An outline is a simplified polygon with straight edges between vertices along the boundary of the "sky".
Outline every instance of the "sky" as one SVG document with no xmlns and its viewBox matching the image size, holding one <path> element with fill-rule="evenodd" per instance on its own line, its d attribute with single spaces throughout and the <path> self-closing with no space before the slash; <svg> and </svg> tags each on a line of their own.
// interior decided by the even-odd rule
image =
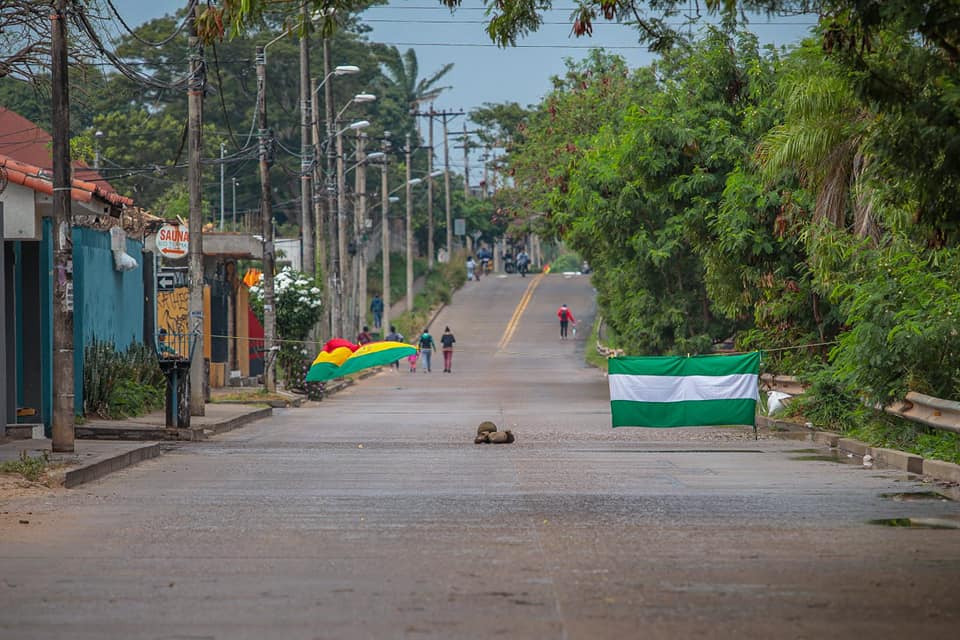
<svg viewBox="0 0 960 640">
<path fill-rule="evenodd" d="M 437 0 L 390 0 L 388 5 L 369 8 L 360 19 L 373 30 L 366 35 L 369 40 L 393 45 L 402 51 L 413 48 L 417 54 L 421 77 L 428 76 L 450 61 L 455 65 L 440 84 L 449 87 L 433 105 L 437 111 L 469 111 L 486 103 L 516 102 L 523 106 L 537 104 L 550 89 L 550 77 L 564 74 L 566 58 L 581 59 L 593 48 L 601 47 L 624 58 L 632 68 L 650 64 L 655 58 L 638 42 L 635 27 L 597 20 L 592 38 L 575 38 L 571 33 L 569 18 L 574 0 L 554 0 L 554 8 L 544 16 L 545 23 L 538 32 L 519 40 L 517 47 L 502 49 L 492 43 L 485 32 L 483 0 L 465 0 L 453 14 Z M 764 16 L 753 16 L 750 27 L 762 44 L 785 46 L 798 43 L 816 22 L 813 16 L 795 16 L 769 19 Z M 125 21 L 130 27 L 173 12 L 187 5 L 187 0 L 112 0 Z M 463 129 L 463 121 L 458 118 L 451 122 L 451 130 Z M 451 163 L 458 170 L 463 161 L 451 152 Z M 338 65 L 350 62 L 334 60 Z"/>
<path fill-rule="evenodd" d="M 649 64 L 654 58 L 643 45 L 638 45 L 636 28 L 600 20 L 595 22 L 593 38 L 576 38 L 571 35 L 569 17 L 574 0 L 554 0 L 554 10 L 547 12 L 542 30 L 521 40 L 516 48 L 500 49 L 491 42 L 485 31 L 485 17 L 482 0 L 463 0 L 462 6 L 453 14 L 437 0 L 391 0 L 386 6 L 369 8 L 361 18 L 373 31 L 367 35 L 370 40 L 397 46 L 402 52 L 411 47 L 416 50 L 422 77 L 434 72 L 450 61 L 455 65 L 440 84 L 452 86 L 434 103 L 437 109 L 468 111 L 485 103 L 517 102 L 524 106 L 538 103 L 550 89 L 550 77 L 564 73 L 566 58 L 581 59 L 591 48 L 602 47 L 625 58 L 632 68 Z M 813 17 L 795 16 L 771 20 L 759 16 L 751 20 L 751 28 L 763 44 L 788 45 L 798 42 L 814 24 Z M 186 0 L 113 0 L 127 23 L 132 26 L 177 10 L 187 4 Z"/>
</svg>

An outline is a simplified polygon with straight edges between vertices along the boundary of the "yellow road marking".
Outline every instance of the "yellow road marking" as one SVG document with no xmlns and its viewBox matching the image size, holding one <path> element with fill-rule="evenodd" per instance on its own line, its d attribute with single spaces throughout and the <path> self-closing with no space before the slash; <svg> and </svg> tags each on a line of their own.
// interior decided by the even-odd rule
<svg viewBox="0 0 960 640">
<path fill-rule="evenodd" d="M 502 337 L 498 344 L 498 351 L 502 351 L 509 343 L 513 336 L 519 323 L 521 316 L 528 305 L 536 288 L 544 276 L 542 273 L 534 277 L 528 286 L 505 329 Z"/>
</svg>

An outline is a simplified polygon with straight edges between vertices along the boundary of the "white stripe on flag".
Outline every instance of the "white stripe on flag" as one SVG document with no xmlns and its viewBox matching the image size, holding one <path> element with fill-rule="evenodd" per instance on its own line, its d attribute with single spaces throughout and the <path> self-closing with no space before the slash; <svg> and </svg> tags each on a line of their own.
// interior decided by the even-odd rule
<svg viewBox="0 0 960 640">
<path fill-rule="evenodd" d="M 609 376 L 610 400 L 615 401 L 620 400 L 640 402 L 674 402 L 708 400 L 741 399 L 758 399 L 758 376 L 754 374 L 737 374 L 721 376 L 668 376 L 615 374 Z"/>
</svg>

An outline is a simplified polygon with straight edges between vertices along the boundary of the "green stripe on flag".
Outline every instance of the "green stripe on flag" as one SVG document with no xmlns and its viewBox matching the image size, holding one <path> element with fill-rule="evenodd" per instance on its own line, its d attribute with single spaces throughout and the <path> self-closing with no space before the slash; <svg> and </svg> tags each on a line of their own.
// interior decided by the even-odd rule
<svg viewBox="0 0 960 640">
<path fill-rule="evenodd" d="M 707 400 L 663 403 L 651 402 L 611 401 L 611 410 L 614 427 L 637 426 L 655 428 L 666 428 L 690 426 L 744 425 L 754 425 L 756 400 L 739 399 L 737 400 Z"/>
</svg>

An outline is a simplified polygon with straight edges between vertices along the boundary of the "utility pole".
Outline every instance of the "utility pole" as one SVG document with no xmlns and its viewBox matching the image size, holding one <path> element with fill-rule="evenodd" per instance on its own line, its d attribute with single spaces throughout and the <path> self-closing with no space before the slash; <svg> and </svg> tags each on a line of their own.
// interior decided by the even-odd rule
<svg viewBox="0 0 960 640">
<path fill-rule="evenodd" d="M 310 89 L 309 39 L 311 22 L 309 14 L 308 3 L 304 2 L 301 6 L 302 31 L 299 43 L 301 139 L 301 168 L 300 172 L 301 200 L 301 270 L 308 274 L 315 274 L 314 234 L 313 229 L 311 172 L 313 163 L 311 153 L 311 132 L 312 96 Z"/>
<path fill-rule="evenodd" d="M 441 118 L 443 126 L 444 148 L 444 169 L 446 224 L 446 248 L 448 256 L 452 260 L 453 253 L 452 202 L 450 188 L 450 177 L 448 131 L 448 122 L 459 116 L 465 115 L 463 111 L 435 111 L 431 105 L 430 111 L 426 113 L 417 112 L 413 115 L 430 118 L 430 140 L 431 158 L 428 166 L 432 168 L 433 141 L 432 136 L 433 132 L 432 123 L 434 117 Z M 432 177 L 427 177 L 430 182 L 428 186 L 428 207 L 432 207 Z M 429 228 L 432 229 L 433 219 L 431 208 L 428 220 Z M 432 230 L 429 235 L 428 248 L 431 244 L 433 235 Z M 429 264 L 432 265 L 432 257 L 434 252 L 430 250 Z"/>
<path fill-rule="evenodd" d="M 325 112 L 327 152 L 326 156 L 327 182 L 327 221 L 328 247 L 327 256 L 329 265 L 327 274 L 328 282 L 325 292 L 327 294 L 331 336 L 342 336 L 340 305 L 341 280 L 339 270 L 339 244 L 337 236 L 340 227 L 334 222 L 334 211 L 337 211 L 336 190 L 331 187 L 330 181 L 333 175 L 336 152 L 333 142 L 334 128 L 334 110 L 331 84 L 327 81 L 324 85 L 325 95 Z M 331 73 L 329 47 L 329 39 L 324 39 L 323 46 L 324 68 L 324 78 L 329 78 Z"/>
<path fill-rule="evenodd" d="M 236 195 L 237 179 L 234 175 L 232 178 L 232 229 L 235 233 L 237 231 L 236 210 Z"/>
<path fill-rule="evenodd" d="M 219 231 L 223 231 L 225 222 L 225 144 L 221 142 L 220 145 L 220 210 Z"/>
<path fill-rule="evenodd" d="M 321 154 L 321 139 L 319 125 L 318 110 L 312 110 L 312 139 L 314 145 L 313 160 L 313 178 L 312 182 L 314 214 L 314 240 L 315 264 L 322 272 L 325 278 L 329 273 L 326 259 L 327 255 L 326 247 L 323 241 L 326 227 L 324 220 L 325 215 L 324 200 L 319 191 L 326 186 L 320 162 Z M 316 96 L 318 88 L 317 78 L 311 78 L 310 96 Z M 325 295 L 323 313 L 328 315 L 329 311 L 326 307 L 329 302 Z M 324 323 L 325 327 L 322 333 L 329 337 L 329 323 Z"/>
<path fill-rule="evenodd" d="M 412 178 L 411 157 L 412 153 L 411 144 L 411 134 L 407 132 L 405 150 L 406 178 L 406 223 L 405 227 L 406 251 L 406 311 L 410 313 L 413 309 L 413 254 L 413 225 L 412 220 L 413 214 L 412 191 Z"/>
<path fill-rule="evenodd" d="M 357 205 L 354 210 L 354 218 L 355 240 L 357 252 L 355 256 L 355 263 L 357 267 L 355 271 L 355 308 L 358 327 L 363 326 L 367 307 L 367 295 L 366 228 L 367 217 L 366 188 L 366 159 L 365 150 L 366 134 L 358 129 L 357 136 L 357 158 L 356 181 Z"/>
<path fill-rule="evenodd" d="M 443 115 L 444 157 L 444 171 L 446 227 L 446 244 L 447 254 L 450 260 L 453 261 L 453 241 L 452 208 L 450 178 L 449 153 L 449 146 L 447 120 L 448 115 L 445 111 Z"/>
<path fill-rule="evenodd" d="M 490 155 L 490 148 L 488 144 L 482 157 L 483 161 L 483 185 L 481 191 L 481 199 L 486 199 L 488 191 L 488 181 L 489 177 L 488 170 L 488 162 Z"/>
<path fill-rule="evenodd" d="M 469 153 L 470 147 L 466 120 L 464 120 L 463 127 L 463 138 L 462 143 L 464 154 L 464 195 L 466 201 L 470 196 L 470 182 Z"/>
<path fill-rule="evenodd" d="M 428 269 L 433 270 L 434 266 L 434 257 L 435 253 L 434 244 L 434 232 L 433 195 L 433 175 L 434 135 L 433 119 L 434 111 L 432 103 L 428 115 L 428 142 L 429 150 L 427 164 L 427 201 L 428 235 L 427 247 L 428 259 Z"/>
<path fill-rule="evenodd" d="M 382 277 L 382 296 L 384 308 L 382 319 L 382 325 L 385 330 L 389 330 L 390 322 L 391 291 L 390 264 L 390 240 L 389 219 L 388 154 L 390 143 L 386 136 L 389 133 L 385 131 L 381 149 L 384 155 L 381 167 L 381 223 Z"/>
<path fill-rule="evenodd" d="M 73 452 L 75 433 L 74 421 L 75 411 L 73 358 L 74 354 L 72 290 L 72 248 L 71 237 L 72 225 L 69 132 L 69 92 L 67 54 L 67 0 L 58 0 L 51 16 L 51 54 L 53 169 L 54 259 L 53 348 L 53 381 L 54 401 L 52 421 L 52 451 L 57 452 Z M 3 407 L 3 418 L 6 419 L 6 407 Z"/>
<path fill-rule="evenodd" d="M 205 78 L 202 45 L 196 33 L 196 25 L 201 7 L 197 5 L 190 23 L 189 49 L 190 69 L 188 92 L 188 154 L 189 230 L 188 253 L 189 257 L 188 332 L 193 341 L 189 348 L 191 353 L 189 405 L 191 416 L 205 416 L 205 386 L 206 382 L 203 341 L 203 295 L 204 291 L 202 217 L 202 170 L 201 163 L 202 141 L 203 101 Z"/>
<path fill-rule="evenodd" d="M 264 349 L 264 386 L 266 391 L 275 392 L 275 381 L 273 371 L 276 318 L 274 280 L 275 259 L 274 253 L 272 202 L 272 189 L 270 171 L 272 148 L 272 136 L 268 129 L 266 107 L 265 46 L 257 46 L 256 51 L 258 136 L 259 140 L 259 167 L 261 186 L 260 211 L 261 217 L 261 233 L 263 240 Z"/>
</svg>

